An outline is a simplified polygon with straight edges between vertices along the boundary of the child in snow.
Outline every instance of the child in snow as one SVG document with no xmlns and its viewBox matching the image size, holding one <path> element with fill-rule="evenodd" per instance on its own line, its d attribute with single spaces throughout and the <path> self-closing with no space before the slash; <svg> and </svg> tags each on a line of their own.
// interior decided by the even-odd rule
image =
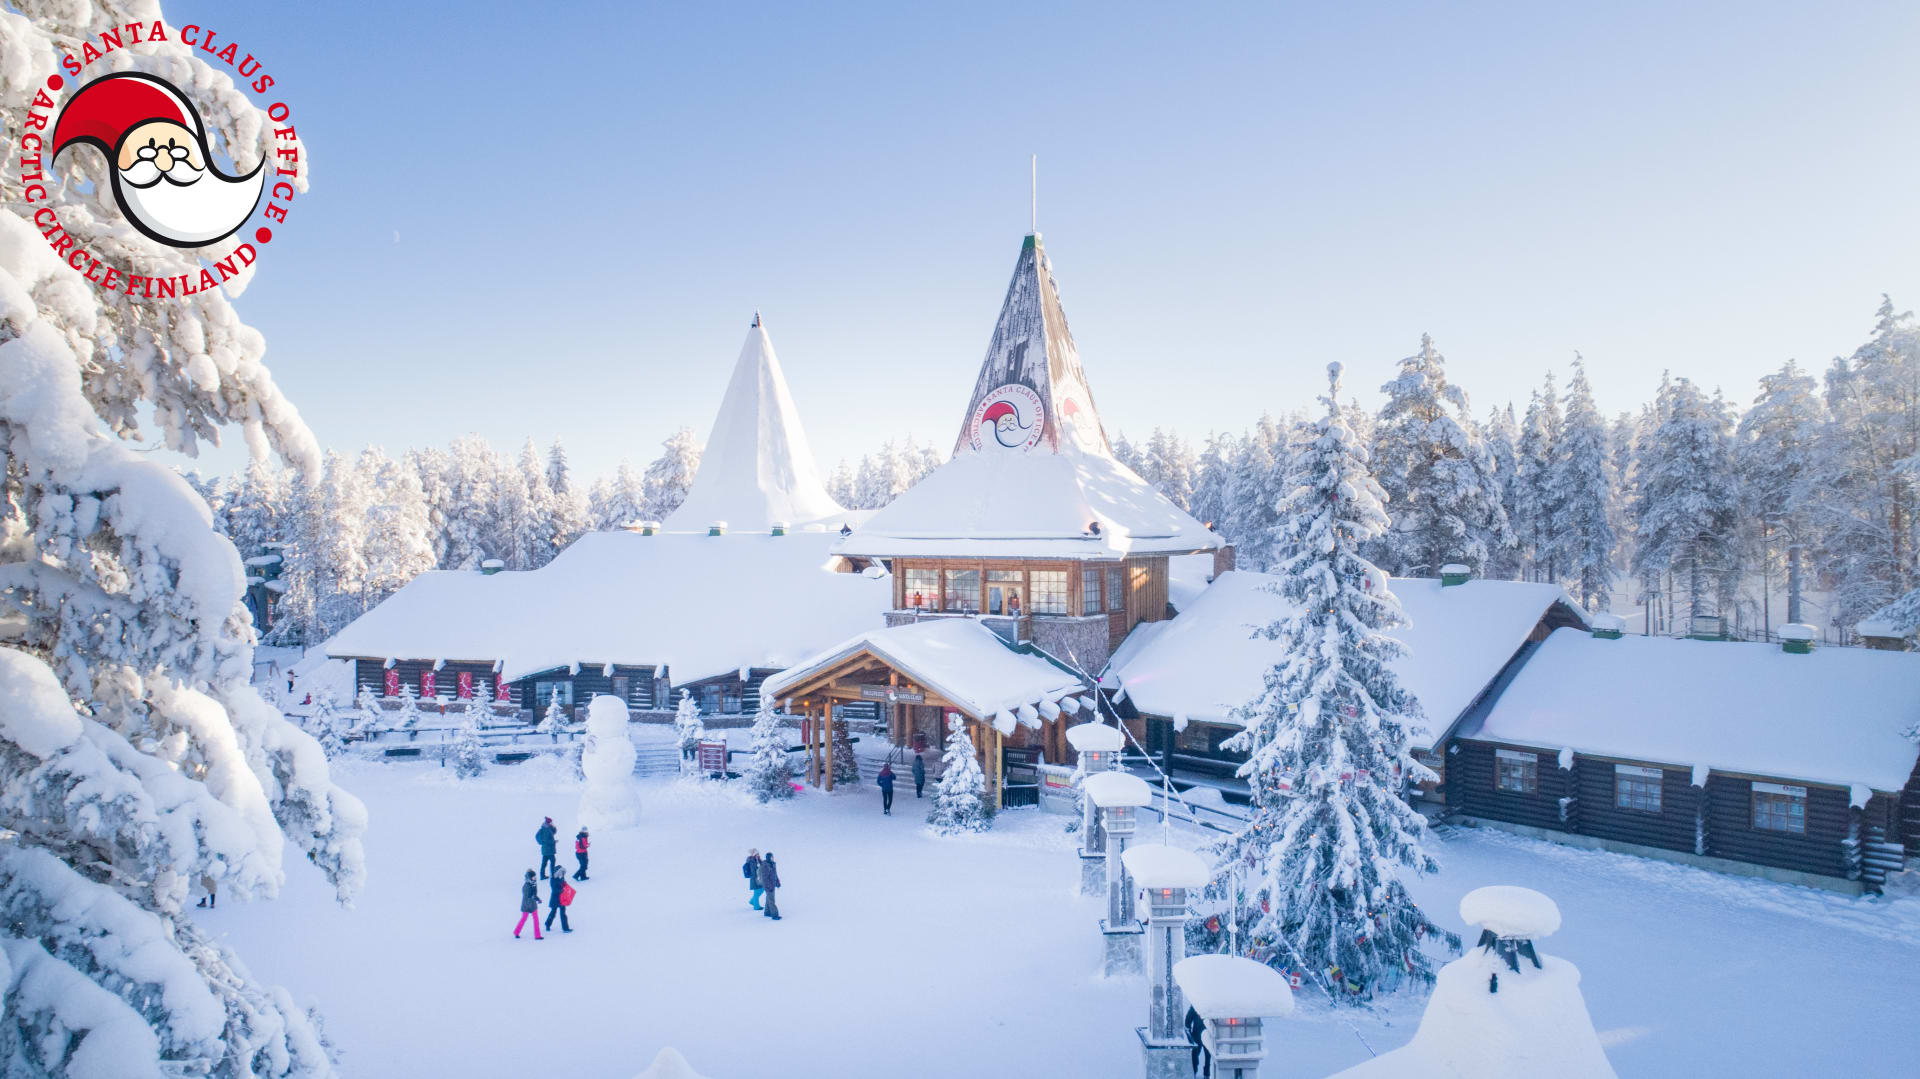
<svg viewBox="0 0 1920 1079">
<path fill-rule="evenodd" d="M 217 905 L 217 881 L 211 874 L 202 875 L 200 884 L 207 893 L 195 906 L 212 909 Z"/>
<path fill-rule="evenodd" d="M 883 798 L 883 815 L 890 815 L 895 777 L 889 762 L 884 764 L 876 778 L 879 787 Z"/>
<path fill-rule="evenodd" d="M 528 870 L 523 881 L 521 895 L 520 918 L 514 931 L 514 938 L 519 940 L 522 930 L 530 917 L 533 921 L 533 926 L 536 940 L 543 939 L 541 923 L 538 913 L 538 890 L 534 870 Z"/>
<path fill-rule="evenodd" d="M 545 880 L 550 874 L 550 870 L 557 869 L 557 829 L 551 817 L 545 817 L 543 825 L 536 831 L 536 839 L 541 852 L 540 877 Z"/>
<path fill-rule="evenodd" d="M 758 881 L 759 872 L 762 862 L 757 848 L 750 850 L 742 868 L 750 890 L 750 907 L 757 911 L 763 909 L 760 902 L 763 890 Z"/>
<path fill-rule="evenodd" d="M 556 866 L 549 878 L 551 890 L 548 913 L 546 919 L 546 929 L 551 931 L 556 913 L 560 920 L 563 932 L 571 932 L 567 909 L 572 899 L 573 891 L 567 882 L 567 874 Z"/>
<path fill-rule="evenodd" d="M 922 798 L 924 794 L 924 788 L 926 777 L 926 770 L 923 758 L 917 751 L 912 766 L 912 774 L 916 791 L 916 798 Z"/>
<path fill-rule="evenodd" d="M 589 858 L 588 852 L 589 844 L 588 829 L 583 826 L 577 834 L 574 849 L 579 866 L 574 879 L 584 881 L 588 879 L 587 873 Z"/>
<path fill-rule="evenodd" d="M 776 891 L 781 885 L 773 854 L 770 850 L 762 856 L 757 878 L 760 888 L 764 891 L 765 897 L 764 916 L 774 920 L 780 920 L 781 916 L 777 908 Z"/>
</svg>

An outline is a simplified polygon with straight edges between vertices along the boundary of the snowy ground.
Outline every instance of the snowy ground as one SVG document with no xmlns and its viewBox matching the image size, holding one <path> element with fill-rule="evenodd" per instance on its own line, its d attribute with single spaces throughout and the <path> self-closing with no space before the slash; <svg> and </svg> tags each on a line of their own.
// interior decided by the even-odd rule
<svg viewBox="0 0 1920 1079">
<path fill-rule="evenodd" d="M 192 912 L 235 945 L 257 973 L 321 1008 L 349 1076 L 566 1074 L 574 1079 L 629 1079 L 669 1044 L 713 1079 L 755 1076 L 1123 1076 L 1140 1074 L 1133 1029 L 1146 1009 L 1141 981 L 1098 978 L 1100 903 L 1073 894 L 1078 868 L 1060 818 L 1029 810 L 1007 813 L 986 837 L 946 840 L 925 834 L 910 788 L 886 819 L 871 785 L 764 809 L 725 791 L 667 781 L 645 783 L 647 821 L 637 832 L 596 836 L 591 881 L 581 884 L 573 935 L 513 940 L 520 873 L 538 863 L 532 832 L 548 814 L 571 836 L 580 789 L 552 761 L 499 769 L 463 785 L 437 766 L 345 762 L 340 777 L 368 803 L 370 884 L 353 912 L 336 908 L 316 875 L 297 864 L 279 902 Z M 1416 894 L 1442 924 L 1456 924 L 1458 897 L 1482 883 L 1522 883 L 1557 899 L 1566 925 L 1544 948 L 1579 965 L 1595 1024 L 1622 1076 L 1911 1075 L 1920 1033 L 1906 1012 L 1920 990 L 1920 899 L 1869 902 L 1480 831 L 1452 831 L 1439 843 L 1444 873 L 1416 884 Z M 1422 1002 L 1406 998 L 1367 1013 L 1312 1004 L 1273 1028 L 1279 1043 L 1262 1076 L 1323 1076 L 1409 1037 Z M 749 845 L 777 852 L 784 881 L 779 924 L 749 911 L 739 865 Z"/>
</svg>

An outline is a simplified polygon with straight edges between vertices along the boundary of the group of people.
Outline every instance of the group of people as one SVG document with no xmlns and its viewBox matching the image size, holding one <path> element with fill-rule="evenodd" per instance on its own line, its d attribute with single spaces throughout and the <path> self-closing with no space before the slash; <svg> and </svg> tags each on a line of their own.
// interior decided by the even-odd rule
<svg viewBox="0 0 1920 1079">
<path fill-rule="evenodd" d="M 522 883 L 520 917 L 513 934 L 518 940 L 528 920 L 532 917 L 535 940 L 543 939 L 539 908 L 540 901 L 538 879 L 549 881 L 548 911 L 543 928 L 550 932 L 557 915 L 563 932 L 571 932 L 568 911 L 576 895 L 571 881 L 588 881 L 589 847 L 589 830 L 583 826 L 576 835 L 573 846 L 578 868 L 571 877 L 557 862 L 557 828 L 551 817 L 546 817 L 535 834 L 542 858 L 537 877 L 534 869 L 527 869 Z"/>
<path fill-rule="evenodd" d="M 890 762 L 886 762 L 876 777 L 876 781 L 882 795 L 884 815 L 891 815 L 895 778 Z M 916 798 L 923 798 L 926 778 L 926 768 L 922 754 L 916 753 L 913 759 L 911 772 L 915 787 Z"/>
<path fill-rule="evenodd" d="M 750 850 L 742 867 L 743 875 L 746 879 L 750 890 L 750 905 L 753 909 L 762 911 L 764 916 L 773 920 L 781 920 L 777 904 L 777 891 L 781 883 L 773 852 L 769 851 L 763 854 L 757 848 Z"/>
</svg>

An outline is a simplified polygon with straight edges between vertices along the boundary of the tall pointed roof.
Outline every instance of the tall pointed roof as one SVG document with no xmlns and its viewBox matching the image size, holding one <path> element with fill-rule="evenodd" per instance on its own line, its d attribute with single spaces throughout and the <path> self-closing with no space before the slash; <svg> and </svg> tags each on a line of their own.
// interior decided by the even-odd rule
<svg viewBox="0 0 1920 1079">
<path fill-rule="evenodd" d="M 809 523 L 839 522 L 848 513 L 832 499 L 824 486 L 762 318 L 756 313 L 709 435 L 695 480 L 684 503 L 664 522 L 669 531 L 705 530 L 712 522 L 725 521 L 734 531 L 764 531 L 778 521 L 797 527 Z"/>
<path fill-rule="evenodd" d="M 1187 553 L 1217 548 L 1223 541 L 1113 457 L 1072 338 L 1039 235 L 1025 240 L 956 442 L 953 458 L 869 519 L 838 549 L 845 554 L 881 557 L 900 555 L 1102 559 L 1134 553 Z"/>
</svg>

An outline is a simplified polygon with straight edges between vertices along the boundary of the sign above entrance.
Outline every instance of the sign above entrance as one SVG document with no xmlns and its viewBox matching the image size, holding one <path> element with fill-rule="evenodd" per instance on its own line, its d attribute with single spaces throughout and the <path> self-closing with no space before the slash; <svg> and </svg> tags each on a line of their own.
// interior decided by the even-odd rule
<svg viewBox="0 0 1920 1079">
<path fill-rule="evenodd" d="M 881 685 L 861 685 L 860 690 L 862 700 L 881 701 L 892 703 L 920 704 L 925 702 L 925 693 L 921 691 Z"/>
</svg>

